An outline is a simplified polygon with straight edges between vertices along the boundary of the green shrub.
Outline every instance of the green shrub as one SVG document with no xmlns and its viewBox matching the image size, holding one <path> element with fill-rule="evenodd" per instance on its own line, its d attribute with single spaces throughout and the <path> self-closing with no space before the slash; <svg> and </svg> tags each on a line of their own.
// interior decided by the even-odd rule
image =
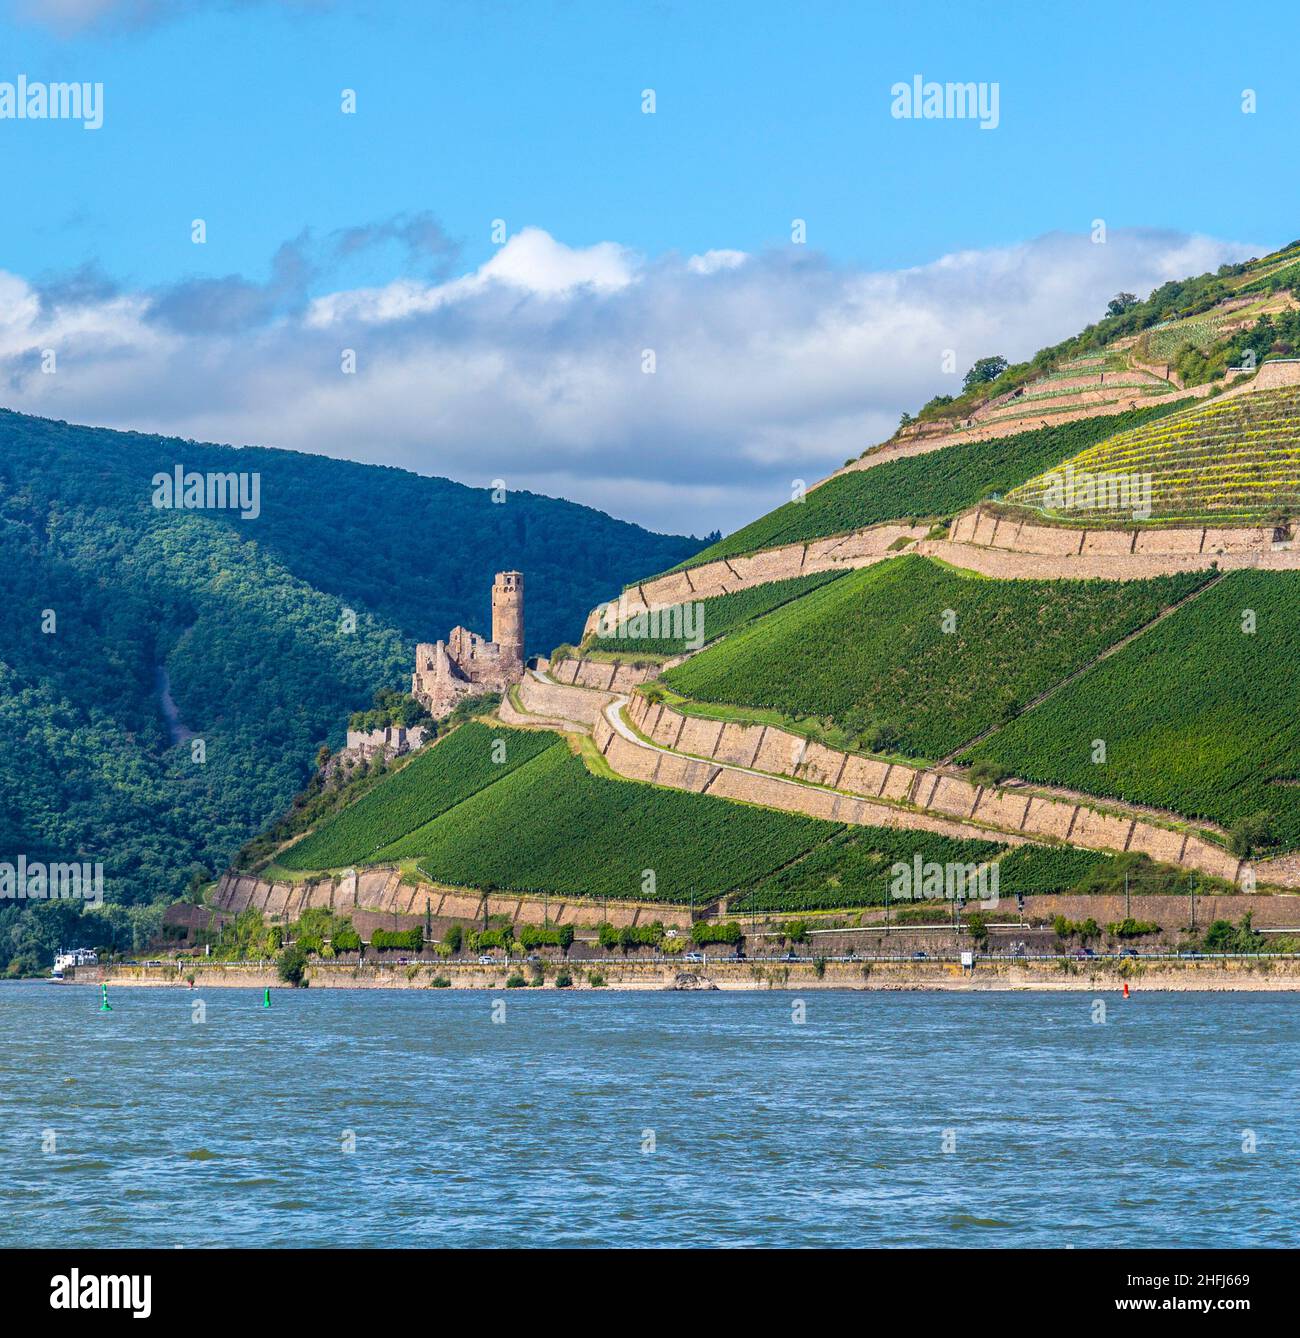
<svg viewBox="0 0 1300 1338">
<path fill-rule="evenodd" d="M 1273 816 L 1268 812 L 1259 812 L 1239 818 L 1231 827 L 1229 835 L 1229 850 L 1240 858 L 1247 858 L 1253 855 L 1262 847 L 1268 846 L 1274 841 Z"/>
<path fill-rule="evenodd" d="M 965 917 L 964 923 L 971 935 L 972 939 L 976 946 L 982 949 L 987 945 L 989 934 L 987 919 L 986 915 L 981 912 L 975 912 Z"/>
<path fill-rule="evenodd" d="M 372 931 L 370 939 L 370 946 L 377 950 L 394 949 L 402 949 L 419 952 L 423 946 L 423 931 L 421 927 L 415 927 L 407 930 L 391 931 L 380 929 Z"/>
<path fill-rule="evenodd" d="M 567 924 L 559 927 L 524 925 L 518 930 L 518 941 L 526 951 L 539 946 L 558 946 L 566 953 L 574 940 L 574 930 L 572 925 Z"/>
<path fill-rule="evenodd" d="M 1107 925 L 1107 932 L 1111 937 L 1122 938 L 1131 938 L 1140 937 L 1161 932 L 1161 926 L 1154 922 L 1137 920 L 1130 916 L 1121 921 L 1113 923 Z"/>
<path fill-rule="evenodd" d="M 714 922 L 701 920 L 694 923 L 691 928 L 691 940 L 698 946 L 713 944 L 722 944 L 735 945 L 741 942 L 743 934 L 740 924 L 736 922 Z"/>
<path fill-rule="evenodd" d="M 1058 938 L 1064 940 L 1077 936 L 1085 942 L 1099 937 L 1101 932 L 1098 924 L 1095 919 L 1091 917 L 1081 922 L 1070 921 L 1065 915 L 1057 914 L 1052 921 L 1053 929 Z"/>
<path fill-rule="evenodd" d="M 1253 930 L 1251 913 L 1247 912 L 1236 927 L 1223 918 L 1213 921 L 1205 933 L 1203 944 L 1206 952 L 1251 954 L 1260 952 L 1265 942 L 1264 936 Z"/>
<path fill-rule="evenodd" d="M 514 941 L 514 930 L 509 924 L 497 928 L 468 932 L 465 937 L 466 946 L 472 954 L 488 949 L 502 949 L 509 953 Z"/>
<path fill-rule="evenodd" d="M 341 952 L 350 952 L 359 951 L 362 947 L 362 938 L 349 922 L 332 935 L 332 943 L 335 950 Z"/>
<path fill-rule="evenodd" d="M 295 945 L 282 952 L 277 961 L 277 974 L 282 981 L 295 987 L 299 987 L 303 984 L 308 963 L 308 955 L 300 945 Z"/>
</svg>

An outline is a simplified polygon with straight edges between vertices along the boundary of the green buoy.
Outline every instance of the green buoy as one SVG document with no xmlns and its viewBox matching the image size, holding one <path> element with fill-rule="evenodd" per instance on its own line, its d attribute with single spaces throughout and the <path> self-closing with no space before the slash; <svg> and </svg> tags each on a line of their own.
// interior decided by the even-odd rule
<svg viewBox="0 0 1300 1338">
<path fill-rule="evenodd" d="M 106 983 L 101 985 L 101 991 L 102 989 L 100 1012 L 108 1012 L 112 1011 L 112 1007 L 108 1002 Z"/>
<path fill-rule="evenodd" d="M 263 1007 L 266 1008 L 270 1008 L 271 1006 L 269 986 L 265 988 Z"/>
</svg>

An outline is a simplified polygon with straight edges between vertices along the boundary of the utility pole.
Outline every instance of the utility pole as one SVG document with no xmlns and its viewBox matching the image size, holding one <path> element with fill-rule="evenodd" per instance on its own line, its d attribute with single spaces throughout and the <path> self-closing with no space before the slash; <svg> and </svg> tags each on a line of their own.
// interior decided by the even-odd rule
<svg viewBox="0 0 1300 1338">
<path fill-rule="evenodd" d="M 1125 876 L 1125 919 L 1131 919 L 1131 908 L 1129 874 L 1126 869 Z"/>
</svg>

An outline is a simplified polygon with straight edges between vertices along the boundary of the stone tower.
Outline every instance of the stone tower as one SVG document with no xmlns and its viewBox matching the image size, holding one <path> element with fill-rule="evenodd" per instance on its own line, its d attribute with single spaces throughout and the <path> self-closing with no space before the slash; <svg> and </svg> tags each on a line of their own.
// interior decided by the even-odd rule
<svg viewBox="0 0 1300 1338">
<path fill-rule="evenodd" d="M 503 669 L 509 667 L 521 672 L 524 661 L 524 645 L 523 574 L 517 571 L 497 572 L 492 592 L 492 642 L 499 646 Z"/>
</svg>

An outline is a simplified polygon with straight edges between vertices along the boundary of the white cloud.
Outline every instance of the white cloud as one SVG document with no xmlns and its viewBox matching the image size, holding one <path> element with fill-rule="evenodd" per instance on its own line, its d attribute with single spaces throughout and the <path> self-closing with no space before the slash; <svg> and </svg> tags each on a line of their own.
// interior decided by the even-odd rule
<svg viewBox="0 0 1300 1338">
<path fill-rule="evenodd" d="M 688 260 L 688 268 L 694 273 L 709 274 L 722 270 L 735 268 L 744 263 L 748 257 L 746 252 L 724 249 L 712 249 L 702 254 L 693 256 Z"/>
<path fill-rule="evenodd" d="M 1097 319 L 1116 290 L 1139 292 L 1256 253 L 1256 249 L 1203 237 L 1147 231 L 1112 232 L 1106 246 L 1057 233 L 1005 248 L 959 252 L 905 271 L 870 272 L 841 267 L 804 248 L 747 256 L 735 251 L 645 259 L 611 242 L 576 249 L 530 227 L 476 270 L 442 282 L 405 281 L 295 303 L 292 266 L 264 290 L 239 278 L 157 294 L 119 293 L 86 281 L 52 293 L 0 272 L 0 368 L 8 407 L 65 419 L 205 439 L 287 447 L 401 466 L 482 486 L 501 476 L 510 486 L 565 496 L 668 531 L 732 529 L 787 499 L 793 478 L 812 481 L 891 433 L 900 413 L 960 384 L 939 370 L 944 350 L 954 349 L 959 372 L 989 353 L 1020 359 Z M 59 353 L 56 375 L 39 373 L 39 352 L 50 346 Z M 339 372 L 343 348 L 356 349 L 358 374 Z M 656 373 L 642 373 L 644 350 L 655 353 Z"/>
<path fill-rule="evenodd" d="M 347 320 L 386 324 L 433 311 L 448 304 L 463 303 L 495 285 L 525 295 L 560 296 L 585 288 L 597 292 L 617 291 L 633 282 L 640 261 L 625 248 L 606 242 L 586 248 L 571 248 L 560 243 L 543 230 L 530 227 L 513 236 L 477 271 L 444 283 L 428 284 L 402 279 L 381 287 L 329 294 L 314 301 L 306 319 L 316 329 Z"/>
<path fill-rule="evenodd" d="M 572 249 L 558 242 L 542 229 L 530 227 L 513 236 L 479 271 L 480 282 L 500 281 L 533 293 L 550 294 L 565 293 L 584 286 L 606 291 L 621 289 L 631 283 L 636 269 L 636 258 L 623 247 L 607 242 L 581 249 Z"/>
</svg>

